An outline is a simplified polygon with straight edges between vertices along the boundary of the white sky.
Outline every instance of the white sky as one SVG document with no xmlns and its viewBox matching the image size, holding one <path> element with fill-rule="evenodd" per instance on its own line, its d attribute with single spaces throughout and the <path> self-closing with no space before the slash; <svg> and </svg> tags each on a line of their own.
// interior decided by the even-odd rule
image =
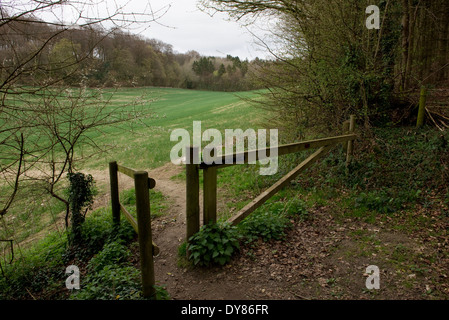
<svg viewBox="0 0 449 320">
<path fill-rule="evenodd" d="M 118 11 L 129 13 L 136 13 L 136 17 L 125 16 L 125 19 L 142 21 L 148 19 L 137 14 L 153 12 L 159 18 L 154 22 L 145 24 L 142 28 L 130 30 L 132 32 L 137 32 L 147 38 L 157 39 L 173 46 L 174 51 L 184 53 L 190 50 L 198 51 L 201 55 L 214 56 L 225 56 L 229 54 L 233 56 L 238 56 L 242 59 L 266 58 L 271 57 L 262 46 L 256 44 L 257 39 L 250 32 L 265 40 L 267 32 L 262 29 L 270 29 L 265 24 L 269 22 L 260 22 L 257 26 L 253 24 L 249 27 L 251 31 L 234 21 L 230 21 L 226 13 L 215 13 L 213 17 L 197 8 L 198 0 L 89 0 L 85 1 L 67 1 L 61 6 L 53 6 L 48 10 L 39 11 L 41 18 L 48 22 L 61 21 L 65 23 L 81 23 L 87 21 L 80 18 L 80 11 L 83 17 L 91 17 L 96 20 L 113 14 Z M 0 0 L 1 2 L 5 1 L 9 7 L 19 10 L 36 5 L 28 0 Z M 108 28 L 108 20 L 104 25 Z"/>
<path fill-rule="evenodd" d="M 226 56 L 228 53 L 234 56 L 238 56 L 242 59 L 248 58 L 250 61 L 256 57 L 263 58 L 267 56 L 262 47 L 255 44 L 255 39 L 247 29 L 241 26 L 236 21 L 229 21 L 226 14 L 222 13 L 216 13 L 213 17 L 197 8 L 197 0 L 148 0 L 153 11 L 170 6 L 165 14 L 156 23 L 152 23 L 149 28 L 141 34 L 149 38 L 155 38 L 169 44 L 173 45 L 174 50 L 183 53 L 193 49 L 203 55 L 218 56 Z M 261 31 L 253 26 L 251 31 L 261 36 Z M 142 3 L 141 0 L 133 0 L 137 3 Z"/>
</svg>

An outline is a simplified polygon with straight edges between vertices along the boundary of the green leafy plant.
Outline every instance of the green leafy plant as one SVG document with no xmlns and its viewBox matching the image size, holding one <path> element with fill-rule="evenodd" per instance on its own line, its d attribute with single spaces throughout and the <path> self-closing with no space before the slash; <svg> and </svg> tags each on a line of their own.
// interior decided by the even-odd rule
<svg viewBox="0 0 449 320">
<path fill-rule="evenodd" d="M 165 285 L 161 286 L 157 285 L 154 286 L 155 292 L 154 300 L 170 300 L 171 298 L 165 287 Z"/>
<path fill-rule="evenodd" d="M 75 247 L 71 246 L 64 254 L 65 261 L 69 261 L 74 258 L 81 260 L 87 261 L 94 255 L 100 252 L 106 243 L 117 240 L 127 241 L 132 239 L 134 235 L 134 231 L 128 223 L 121 223 L 118 229 L 114 229 L 112 221 L 110 208 L 101 208 L 92 212 L 83 224 L 80 245 Z"/>
<path fill-rule="evenodd" d="M 142 295 L 140 271 L 133 266 L 128 265 L 128 266 L 109 264 L 97 272 L 90 273 L 83 282 L 81 289 L 77 292 L 72 293 L 69 299 L 76 300 L 141 300 L 145 298 Z M 164 286 L 155 285 L 155 294 L 151 299 L 160 300 L 169 300 L 170 296 Z"/>
<path fill-rule="evenodd" d="M 123 263 L 130 257 L 131 253 L 127 247 L 120 241 L 116 241 L 105 244 L 102 251 L 101 251 L 89 261 L 88 268 L 93 272 L 97 272 L 104 268 L 105 266 L 113 264 L 114 265 L 119 265 Z"/>
<path fill-rule="evenodd" d="M 81 290 L 74 292 L 70 298 L 76 300 L 106 300 L 141 299 L 141 291 L 140 274 L 139 270 L 132 266 L 122 266 L 111 264 L 105 266 L 97 272 L 89 273 L 88 275 L 81 284 Z"/>
<path fill-rule="evenodd" d="M 387 191 L 383 190 L 382 191 L 364 192 L 360 193 L 358 197 L 355 200 L 355 208 L 364 208 L 382 213 L 392 213 L 400 210 L 405 202 L 412 200 L 419 195 L 420 191 L 419 190 L 411 195 L 402 192 L 394 195 Z"/>
<path fill-rule="evenodd" d="M 240 223 L 239 228 L 248 243 L 261 238 L 265 241 L 273 239 L 279 240 L 285 238 L 285 229 L 289 227 L 291 223 L 288 217 L 284 214 L 280 214 L 275 212 L 269 211 L 264 211 L 262 212 L 254 212 L 251 216 L 247 217 L 244 221 Z"/>
<path fill-rule="evenodd" d="M 298 198 L 294 198 L 291 200 L 286 202 L 284 208 L 285 215 L 293 218 L 298 217 L 303 220 L 304 220 L 308 219 L 309 215 L 306 203 L 302 200 Z"/>
<path fill-rule="evenodd" d="M 231 226 L 228 222 L 212 224 L 211 223 L 202 227 L 198 233 L 197 233 L 189 239 L 189 245 L 186 247 L 190 254 L 189 258 L 192 260 L 195 265 L 206 266 L 213 264 L 218 264 L 223 265 L 230 261 L 233 254 L 239 250 L 239 237 L 236 227 Z"/>
</svg>

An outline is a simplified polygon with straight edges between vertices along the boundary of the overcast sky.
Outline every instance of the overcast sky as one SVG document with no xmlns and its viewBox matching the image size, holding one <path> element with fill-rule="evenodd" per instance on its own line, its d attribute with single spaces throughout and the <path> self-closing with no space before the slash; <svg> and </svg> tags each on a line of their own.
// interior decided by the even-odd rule
<svg viewBox="0 0 449 320">
<path fill-rule="evenodd" d="M 40 12 L 42 19 L 50 21 L 62 21 L 66 23 L 81 23 L 86 21 L 79 21 L 80 12 L 85 16 L 98 19 L 112 15 L 117 11 L 136 14 L 153 12 L 157 19 L 153 22 L 144 24 L 144 30 L 140 29 L 139 33 L 145 37 L 157 39 L 173 46 L 174 51 L 184 53 L 190 50 L 198 51 L 201 55 L 214 56 L 225 56 L 229 54 L 233 56 L 238 56 L 242 59 L 266 58 L 270 57 L 261 46 L 256 44 L 254 34 L 263 39 L 266 32 L 262 30 L 267 28 L 262 21 L 258 26 L 252 24 L 249 29 L 242 26 L 237 22 L 230 21 L 226 13 L 216 13 L 212 16 L 198 9 L 197 4 L 198 0 L 90 0 L 85 2 L 81 1 L 69 1 L 60 6 L 53 6 L 48 10 Z M 10 6 L 19 9 L 31 6 L 34 2 L 30 4 L 29 0 L 9 0 Z M 129 15 L 124 18 L 134 20 Z M 104 25 L 108 27 L 107 20 Z M 74 6 L 78 10 L 72 10 Z M 139 15 L 135 18 L 139 21 Z M 140 17 L 145 21 L 145 17 Z"/>
<path fill-rule="evenodd" d="M 152 10 L 155 11 L 162 9 L 159 13 L 167 11 L 156 23 L 152 23 L 149 28 L 142 33 L 145 37 L 158 39 L 173 46 L 174 50 L 179 52 L 184 53 L 190 50 L 197 50 L 201 55 L 220 56 L 225 56 L 230 53 L 233 56 L 238 56 L 242 59 L 246 59 L 253 60 L 255 57 L 264 58 L 268 56 L 261 47 L 255 44 L 255 40 L 252 34 L 245 28 L 241 26 L 236 22 L 227 20 L 227 15 L 222 13 L 217 13 L 212 17 L 206 13 L 201 11 L 197 7 L 197 0 L 149 0 Z M 261 36 L 262 32 L 253 25 L 251 31 Z M 132 0 L 136 3 L 142 3 L 142 0 Z"/>
</svg>

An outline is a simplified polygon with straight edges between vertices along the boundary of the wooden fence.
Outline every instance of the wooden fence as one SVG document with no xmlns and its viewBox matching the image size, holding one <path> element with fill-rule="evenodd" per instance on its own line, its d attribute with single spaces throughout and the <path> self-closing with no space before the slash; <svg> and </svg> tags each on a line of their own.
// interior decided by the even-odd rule
<svg viewBox="0 0 449 320">
<path fill-rule="evenodd" d="M 222 168 L 236 164 L 236 159 L 244 159 L 244 163 L 248 163 L 250 159 L 262 160 L 270 157 L 268 148 L 215 157 L 217 163 L 207 164 L 203 162 L 199 164 L 194 164 L 192 160 L 186 166 L 186 237 L 187 241 L 200 230 L 199 179 L 199 170 L 203 170 L 203 224 L 215 223 L 217 219 L 217 169 Z M 295 168 L 249 203 L 236 214 L 228 220 L 233 225 L 237 224 L 249 215 L 293 179 L 300 173 L 308 168 L 316 161 L 328 152 L 332 148 L 338 144 L 343 143 L 346 150 L 346 163 L 349 164 L 353 151 L 353 140 L 357 139 L 354 133 L 355 125 L 355 116 L 351 115 L 349 120 L 343 122 L 343 135 L 283 145 L 278 147 L 278 156 L 313 149 L 318 149 Z M 189 159 L 193 159 L 197 147 L 190 146 L 187 151 Z M 232 157 L 233 163 L 225 163 L 225 159 L 230 159 L 227 157 Z"/>
<path fill-rule="evenodd" d="M 132 226 L 138 235 L 140 256 L 140 265 L 142 281 L 143 297 L 150 297 L 154 295 L 155 291 L 154 287 L 155 283 L 153 255 L 158 255 L 159 249 L 152 241 L 150 206 L 149 189 L 154 188 L 156 183 L 154 179 L 148 177 L 148 173 L 144 171 L 138 171 L 119 165 L 115 161 L 109 163 L 112 213 L 113 224 L 117 227 L 120 223 L 120 213 L 122 213 Z M 135 186 L 136 204 L 137 222 L 133 217 L 120 202 L 119 197 L 118 171 L 134 179 Z"/>
</svg>

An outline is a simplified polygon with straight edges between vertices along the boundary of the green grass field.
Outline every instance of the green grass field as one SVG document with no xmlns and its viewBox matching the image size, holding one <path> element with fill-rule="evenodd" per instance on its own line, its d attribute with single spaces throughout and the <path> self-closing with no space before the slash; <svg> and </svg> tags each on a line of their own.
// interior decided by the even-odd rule
<svg viewBox="0 0 449 320">
<path fill-rule="evenodd" d="M 77 170 L 89 174 L 92 170 L 108 172 L 108 163 L 115 160 L 120 164 L 137 170 L 155 168 L 161 166 L 170 161 L 170 151 L 177 141 L 170 141 L 170 133 L 177 128 L 183 128 L 192 133 L 193 121 L 202 121 L 202 131 L 211 128 L 219 129 L 224 134 L 224 129 L 251 128 L 256 129 L 260 127 L 259 121 L 262 117 L 262 111 L 244 100 L 258 96 L 255 92 L 230 93 L 164 88 L 124 88 L 116 90 L 108 90 L 103 93 L 112 96 L 108 108 L 113 108 L 130 103 L 135 100 L 143 101 L 141 107 L 149 110 L 150 116 L 132 122 L 104 128 L 99 132 L 89 133 L 91 139 L 100 146 L 109 150 L 101 153 L 84 146 L 77 150 L 78 155 L 86 159 L 77 165 Z M 0 239 L 8 239 L 12 238 L 18 243 L 23 243 L 41 237 L 43 232 L 49 225 L 53 225 L 64 210 L 64 205 L 47 194 L 35 184 L 25 182 L 21 184 L 21 188 L 16 197 L 16 201 L 10 209 L 0 228 Z M 7 194 L 11 186 L 1 182 L 0 192 Z M 102 192 L 106 191 L 107 186 L 97 184 L 98 190 Z M 65 187 L 67 181 L 63 181 L 61 188 Z M 133 111 L 130 105 L 129 113 Z"/>
<path fill-rule="evenodd" d="M 302 256 L 306 247 L 306 257 L 294 262 L 306 271 L 311 267 L 325 265 L 322 270 L 326 286 L 312 277 L 304 280 L 306 296 L 317 298 L 387 298 L 405 297 L 431 299 L 447 298 L 447 277 L 441 277 L 441 271 L 446 270 L 449 262 L 447 251 L 442 249 L 449 238 L 448 218 L 449 194 L 447 186 L 449 155 L 447 151 L 448 132 L 441 133 L 434 128 L 381 127 L 372 129 L 372 137 L 366 137 L 360 130 L 353 161 L 347 168 L 343 149 L 338 147 L 258 208 L 241 228 L 248 236 L 244 244 L 246 252 L 237 259 L 248 259 L 268 269 L 275 264 L 285 264 L 288 275 L 292 271 L 288 259 L 293 251 Z M 132 130 L 124 126 L 110 128 L 103 135 L 91 136 L 99 145 L 115 145 L 107 154 L 93 154 L 77 169 L 87 174 L 99 170 L 107 176 L 109 161 L 116 160 L 122 165 L 138 169 L 149 169 L 161 166 L 170 161 L 170 150 L 176 143 L 169 140 L 172 129 L 182 128 L 192 131 L 192 122 L 202 120 L 202 131 L 208 128 L 229 129 L 263 128 L 265 112 L 238 98 L 257 97 L 257 92 L 233 93 L 207 92 L 174 89 L 138 88 L 118 90 L 111 101 L 111 108 L 145 96 L 150 100 L 142 105 L 151 110 L 152 116 L 133 123 Z M 27 290 L 50 298 L 52 290 L 59 294 L 63 276 L 61 266 L 66 265 L 64 226 L 59 228 L 59 234 L 48 232 L 65 208 L 35 186 L 24 184 L 14 207 L 0 223 L 0 239 L 14 239 L 16 258 L 12 266 L 7 263 L 8 255 L 0 257 L 12 280 L 7 281 L 0 277 L 0 297 L 29 298 Z M 280 157 L 278 173 L 271 176 L 260 176 L 257 165 L 232 166 L 217 171 L 219 219 L 228 219 L 258 194 L 293 168 L 306 156 L 307 152 Z M 111 230 L 111 207 L 107 204 L 91 213 L 84 225 L 89 250 L 101 251 L 96 261 L 112 263 L 125 249 L 121 243 L 110 243 L 104 246 L 99 239 L 107 239 Z M 368 292 L 363 285 L 351 287 L 354 278 L 361 279 L 364 271 L 357 267 L 369 264 L 381 265 L 388 273 L 388 278 L 383 275 L 386 291 Z M 134 267 L 115 265 L 99 275 L 103 281 L 112 275 L 128 284 L 122 298 L 133 298 L 139 284 L 138 274 Z M 81 298 L 118 297 L 110 293 L 111 287 L 98 289 L 98 279 L 93 276 L 91 286 Z M 156 216 L 165 214 L 168 204 L 166 194 L 152 194 L 152 209 Z M 133 215 L 135 199 L 132 190 L 121 190 L 121 200 Z M 254 240 L 261 236 L 267 239 L 282 239 L 285 230 L 290 233 L 288 241 L 279 240 L 269 243 Z M 130 225 L 123 222 L 123 236 L 129 235 Z M 261 257 L 257 253 L 260 245 L 266 251 Z M 8 244 L 4 243 L 0 251 L 8 253 Z M 36 244 L 36 251 L 28 251 L 30 243 Z M 181 172 L 175 179 L 185 180 L 185 173 Z M 297 229 L 288 228 L 295 218 Z M 270 251 L 274 259 L 267 257 Z M 335 271 L 345 265 L 341 272 Z M 30 287 L 29 278 L 34 281 Z M 41 276 L 35 277 L 37 271 Z"/>
<path fill-rule="evenodd" d="M 164 88 L 145 88 L 131 89 L 117 90 L 112 100 L 112 104 L 126 103 L 141 96 L 153 100 L 144 106 L 149 108 L 151 113 L 150 117 L 132 123 L 132 128 L 127 125 L 122 125 L 121 129 L 116 127 L 109 130 L 102 136 L 96 137 L 105 145 L 114 145 L 114 148 L 105 156 L 93 158 L 86 162 L 85 167 L 97 169 L 107 168 L 108 162 L 114 160 L 126 166 L 137 169 L 142 168 L 154 168 L 162 165 L 170 161 L 170 150 L 177 142 L 170 141 L 170 133 L 177 128 L 182 128 L 192 132 L 193 121 L 202 121 L 202 131 L 213 127 L 224 133 L 225 128 L 236 129 L 258 128 L 262 113 L 243 99 L 256 97 L 255 92 L 246 92 L 236 93 L 201 91 Z"/>
</svg>

